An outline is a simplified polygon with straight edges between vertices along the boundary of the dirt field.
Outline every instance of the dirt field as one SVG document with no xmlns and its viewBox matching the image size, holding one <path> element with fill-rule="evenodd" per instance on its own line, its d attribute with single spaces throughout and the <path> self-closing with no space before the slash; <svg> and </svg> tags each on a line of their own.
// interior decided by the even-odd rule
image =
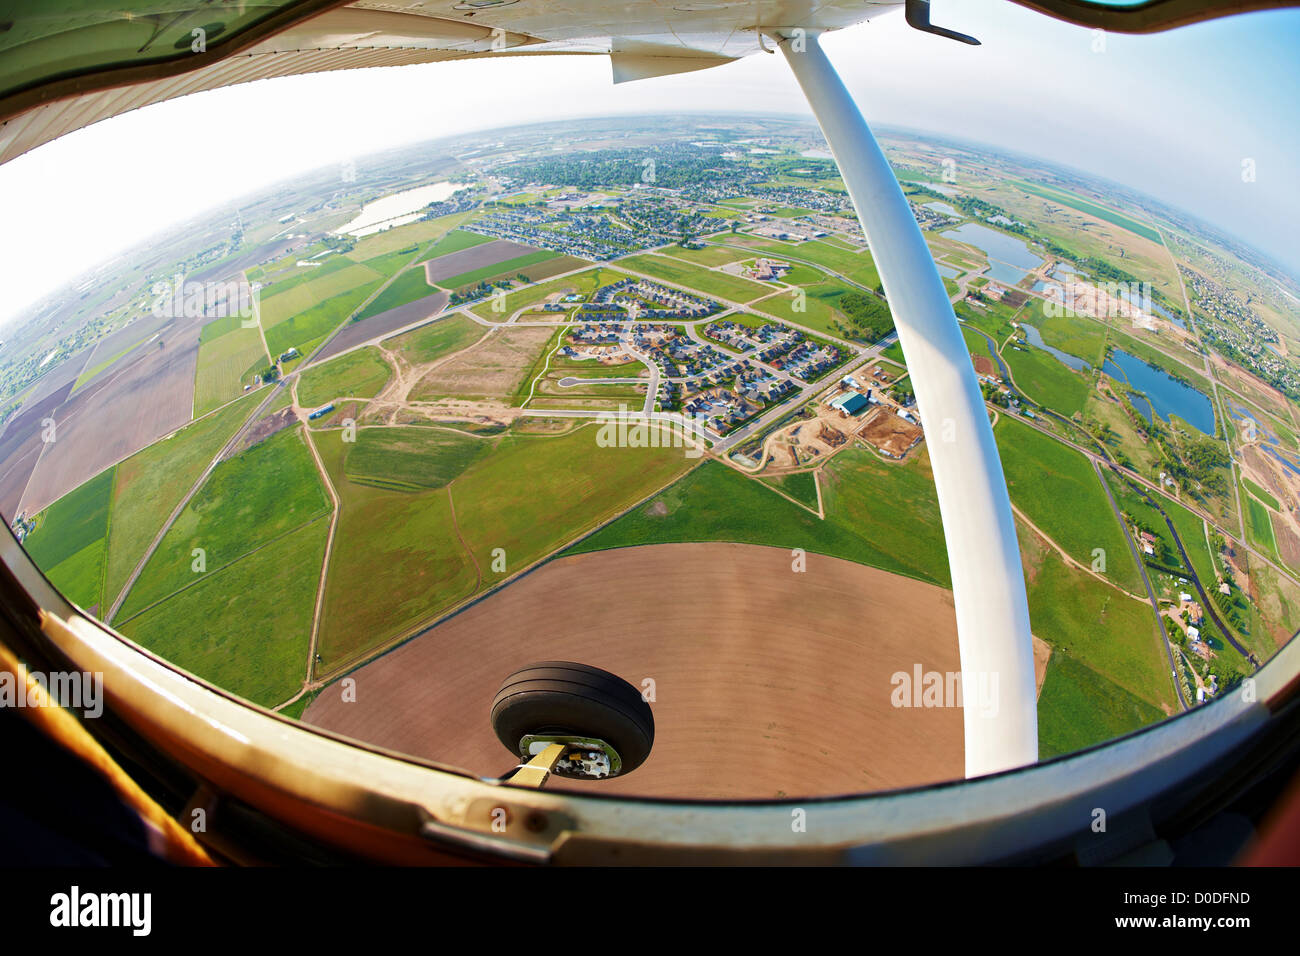
<svg viewBox="0 0 1300 956">
<path fill-rule="evenodd" d="M 1285 564 L 1293 568 L 1300 568 L 1300 538 L 1283 517 L 1277 514 L 1271 514 L 1271 521 L 1280 557 Z"/>
<path fill-rule="evenodd" d="M 532 367 L 544 346 L 554 333 L 550 328 L 510 327 L 493 330 L 477 343 L 436 368 L 418 382 L 410 392 L 410 399 L 417 401 L 447 396 L 473 398 L 509 398 Z"/>
<path fill-rule="evenodd" d="M 988 356 L 982 355 L 974 355 L 972 357 L 975 370 L 979 375 L 986 376 L 999 376 L 999 370 L 993 361 Z"/>
<path fill-rule="evenodd" d="M 870 413 L 858 435 L 878 449 L 893 458 L 900 458 L 910 450 L 923 435 L 922 429 L 913 422 L 900 418 L 892 408 L 881 406 Z"/>
<path fill-rule="evenodd" d="M 443 279 L 450 278 L 535 252 L 535 247 L 506 240 L 497 239 L 429 260 L 425 265 L 427 282 L 432 285 Z"/>
<path fill-rule="evenodd" d="M 46 444 L 19 506 L 33 514 L 108 466 L 186 424 L 190 420 L 201 319 L 178 319 L 162 331 L 158 341 L 124 358 L 119 367 L 85 385 L 53 415 L 57 423 L 56 440 Z"/>
<path fill-rule="evenodd" d="M 805 574 L 792 573 L 788 551 L 731 544 L 674 544 L 623 549 L 558 559 L 352 674 L 356 681 L 356 702 L 344 703 L 336 685 L 325 689 L 307 710 L 304 720 L 365 741 L 492 776 L 513 765 L 488 724 L 488 708 L 501 679 L 518 666 L 545 659 L 573 659 L 609 669 L 641 687 L 645 677 L 655 680 L 656 747 L 644 766 L 628 777 L 598 785 L 564 782 L 564 786 L 639 795 L 714 798 L 800 796 L 883 789 L 956 778 L 963 775 L 963 728 L 960 708 L 893 707 L 891 676 L 897 672 L 960 670 L 951 594 L 940 588 L 842 560 L 809 555 Z"/>
<path fill-rule="evenodd" d="M 285 428 L 298 423 L 299 419 L 292 407 L 287 407 L 266 415 L 256 421 L 240 438 L 239 442 L 230 450 L 225 459 L 233 458 Z"/>
<path fill-rule="evenodd" d="M 323 348 L 316 362 L 324 361 L 356 345 L 374 338 L 387 335 L 405 326 L 440 313 L 448 301 L 448 293 L 438 292 L 375 315 L 358 322 L 349 322 Z"/>
</svg>

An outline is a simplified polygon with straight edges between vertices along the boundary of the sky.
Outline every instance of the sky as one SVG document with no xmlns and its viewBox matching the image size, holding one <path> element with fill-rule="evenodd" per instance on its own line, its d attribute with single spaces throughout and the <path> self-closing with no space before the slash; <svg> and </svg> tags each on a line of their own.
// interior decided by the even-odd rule
<svg viewBox="0 0 1300 956">
<path fill-rule="evenodd" d="M 933 4 L 933 22 L 979 37 L 976 48 L 910 30 L 897 10 L 825 38 L 823 45 L 870 122 L 936 133 L 1039 157 L 1121 182 L 1225 228 L 1300 273 L 1300 65 L 1300 10 L 1247 14 L 1149 36 L 1104 35 L 1053 20 L 1002 0 L 942 0 Z M 605 57 L 513 58 L 323 74 L 263 81 L 173 100 L 87 127 L 1 166 L 0 322 L 7 322 L 49 293 L 121 250 L 206 209 L 220 207 L 226 216 L 234 199 L 301 172 L 364 156 L 393 146 L 481 129 L 576 117 L 634 113 L 729 112 L 811 113 L 783 58 L 760 53 L 721 68 L 613 86 Z M 1243 179 L 1243 162 L 1253 164 L 1254 181 Z"/>
</svg>

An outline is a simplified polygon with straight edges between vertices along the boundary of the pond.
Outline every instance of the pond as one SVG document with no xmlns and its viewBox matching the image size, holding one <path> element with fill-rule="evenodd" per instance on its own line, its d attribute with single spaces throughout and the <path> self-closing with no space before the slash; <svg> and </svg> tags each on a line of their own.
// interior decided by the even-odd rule
<svg viewBox="0 0 1300 956">
<path fill-rule="evenodd" d="M 448 182 L 440 182 L 391 194 L 365 204 L 356 217 L 335 232 L 360 238 L 393 226 L 403 225 L 418 219 L 421 210 L 430 204 L 444 200 L 457 191 L 466 187 L 453 185 Z"/>
<path fill-rule="evenodd" d="M 1021 327 L 1025 329 L 1028 342 L 1032 345 L 1049 353 L 1074 371 L 1083 371 L 1091 367 L 1087 362 L 1071 354 L 1055 348 L 1045 343 L 1038 329 L 1027 323 L 1021 322 Z"/>
<path fill-rule="evenodd" d="M 977 247 L 990 259 L 987 274 L 993 280 L 1013 287 L 1031 271 L 1042 264 L 1043 260 L 1032 252 L 1025 242 L 976 223 L 967 223 L 959 227 L 943 232 L 943 236 Z"/>
<path fill-rule="evenodd" d="M 954 207 L 947 203 L 937 201 L 933 201 L 924 204 L 924 208 L 932 209 L 954 217 L 959 217 L 962 215 Z"/>
<path fill-rule="evenodd" d="M 1119 349 L 1114 349 L 1102 369 L 1118 381 L 1126 382 L 1146 396 L 1147 402 L 1134 400 L 1134 404 L 1150 422 L 1154 413 L 1166 420 L 1173 414 L 1208 436 L 1213 436 L 1215 429 L 1214 410 L 1208 397 L 1200 391 L 1175 379 L 1162 369 L 1154 368 L 1141 359 Z"/>
</svg>

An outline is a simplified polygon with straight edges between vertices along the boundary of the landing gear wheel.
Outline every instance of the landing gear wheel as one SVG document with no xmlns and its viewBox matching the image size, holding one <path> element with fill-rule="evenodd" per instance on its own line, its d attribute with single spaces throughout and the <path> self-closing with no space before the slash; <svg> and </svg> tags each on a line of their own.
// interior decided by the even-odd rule
<svg viewBox="0 0 1300 956">
<path fill-rule="evenodd" d="M 532 664 L 511 674 L 503 682 L 491 706 L 491 724 L 500 741 L 512 754 L 526 761 L 534 755 L 541 741 L 595 739 L 614 751 L 608 776 L 626 774 L 640 765 L 649 755 L 654 737 L 654 723 L 651 709 L 634 686 L 614 674 L 589 665 L 569 662 L 551 661 Z M 561 775 L 588 776 L 584 774 L 568 774 L 557 768 Z"/>
</svg>

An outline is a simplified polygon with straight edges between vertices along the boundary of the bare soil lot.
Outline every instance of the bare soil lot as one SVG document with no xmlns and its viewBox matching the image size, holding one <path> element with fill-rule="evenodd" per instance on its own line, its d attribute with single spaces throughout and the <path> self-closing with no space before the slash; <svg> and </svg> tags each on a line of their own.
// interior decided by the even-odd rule
<svg viewBox="0 0 1300 956">
<path fill-rule="evenodd" d="M 326 360 L 370 339 L 386 336 L 400 328 L 433 316 L 442 311 L 449 297 L 446 292 L 438 292 L 356 322 L 348 322 L 323 348 L 316 362 Z"/>
<path fill-rule="evenodd" d="M 871 413 L 858 434 L 862 438 L 884 453 L 894 458 L 900 458 L 910 450 L 923 435 L 922 429 L 917 425 L 898 416 L 892 408 L 881 406 Z"/>
<path fill-rule="evenodd" d="M 344 703 L 337 686 L 327 687 L 306 711 L 305 720 L 348 736 L 485 775 L 498 775 L 514 763 L 491 730 L 487 713 L 500 680 L 518 666 L 546 659 L 578 660 L 611 670 L 638 686 L 653 678 L 656 743 L 648 762 L 629 776 L 597 785 L 555 780 L 549 787 L 662 797 L 733 798 L 821 795 L 907 786 L 962 777 L 964 771 L 962 711 L 956 707 L 895 707 L 893 674 L 960 670 L 952 594 L 938 587 L 838 559 L 809 555 L 806 573 L 792 574 L 789 551 L 736 544 L 675 544 L 626 548 L 556 560 L 350 675 L 356 679 L 356 702 Z"/>
<path fill-rule="evenodd" d="M 535 363 L 541 351 L 554 334 L 550 328 L 520 327 L 501 327 L 492 330 L 474 345 L 436 367 L 415 385 L 408 396 L 414 401 L 451 397 L 508 399 Z"/>
<path fill-rule="evenodd" d="M 20 505 L 30 513 L 38 511 L 109 466 L 189 422 L 191 414 L 201 319 L 175 319 L 154 343 L 123 360 L 119 367 L 83 387 L 53 415 L 57 423 L 56 439 L 45 446 Z"/>
<path fill-rule="evenodd" d="M 425 263 L 426 279 L 431 286 L 441 280 L 453 277 L 538 251 L 535 247 L 507 240 L 498 239 L 435 258 Z"/>
</svg>

